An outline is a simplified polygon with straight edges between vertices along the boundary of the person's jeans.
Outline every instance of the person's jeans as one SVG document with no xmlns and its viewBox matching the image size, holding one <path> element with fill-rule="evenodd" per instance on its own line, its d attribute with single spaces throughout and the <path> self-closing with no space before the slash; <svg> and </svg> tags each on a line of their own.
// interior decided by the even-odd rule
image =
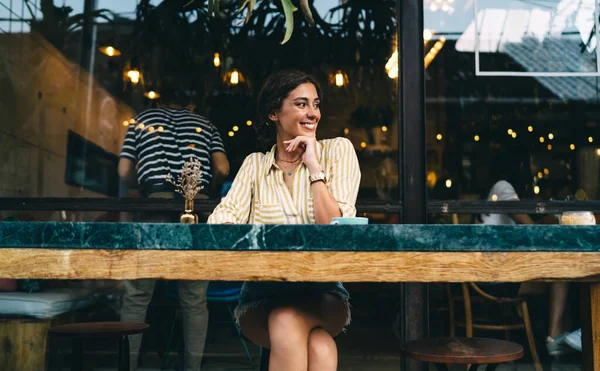
<svg viewBox="0 0 600 371">
<path fill-rule="evenodd" d="M 209 317 L 206 299 L 208 281 L 178 281 L 179 293 L 183 322 L 183 331 L 185 352 L 184 357 L 184 371 L 196 371 L 200 370 L 205 343 Z M 132 280 L 125 282 L 125 293 L 121 313 L 121 321 L 144 322 L 146 317 L 147 309 L 152 297 L 156 280 Z M 130 370 L 136 371 L 142 338 L 142 334 L 129 336 L 130 348 Z"/>
<path fill-rule="evenodd" d="M 183 322 L 183 332 L 185 352 L 184 357 L 184 371 L 199 371 L 204 351 L 209 315 L 206 300 L 208 281 L 178 281 L 180 302 Z M 125 291 L 121 311 L 121 321 L 145 322 L 147 309 L 152 297 L 156 280 L 152 279 L 143 279 L 139 280 L 124 281 Z M 137 217 L 137 221 L 154 222 L 178 222 L 178 213 L 140 213 Z M 135 371 L 137 367 L 142 337 L 142 334 L 129 336 L 130 348 L 130 370 Z M 174 197 L 174 192 L 159 192 L 149 195 L 150 198 L 170 198 Z M 199 194 L 197 198 L 206 198 L 206 195 Z"/>
</svg>

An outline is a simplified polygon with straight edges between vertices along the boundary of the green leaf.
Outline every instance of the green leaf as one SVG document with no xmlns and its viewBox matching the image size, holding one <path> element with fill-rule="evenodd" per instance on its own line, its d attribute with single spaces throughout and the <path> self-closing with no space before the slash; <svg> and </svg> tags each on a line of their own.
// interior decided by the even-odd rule
<svg viewBox="0 0 600 371">
<path fill-rule="evenodd" d="M 208 0 L 208 13 L 209 15 L 213 15 L 213 11 L 214 3 L 219 0 Z"/>
<path fill-rule="evenodd" d="M 309 5 L 308 0 L 300 0 L 300 7 L 305 18 L 311 26 L 315 26 L 315 22 Z"/>
<path fill-rule="evenodd" d="M 220 16 L 220 9 L 219 11 L 220 0 L 214 0 L 214 12 L 215 16 Z"/>
<path fill-rule="evenodd" d="M 248 7 L 248 11 L 246 19 L 246 23 L 248 23 L 250 19 L 250 17 L 255 6 L 256 2 L 256 0 L 250 0 L 249 6 Z"/>
<path fill-rule="evenodd" d="M 235 13 L 236 14 L 238 14 L 242 12 L 245 7 L 249 4 L 250 0 L 245 0 L 243 3 L 238 9 Z"/>
<path fill-rule="evenodd" d="M 281 44 L 285 44 L 290 39 L 293 32 L 294 26 L 294 17 L 293 13 L 298 10 L 292 3 L 291 0 L 281 0 L 284 11 L 286 21 L 286 30 L 284 38 Z"/>
</svg>

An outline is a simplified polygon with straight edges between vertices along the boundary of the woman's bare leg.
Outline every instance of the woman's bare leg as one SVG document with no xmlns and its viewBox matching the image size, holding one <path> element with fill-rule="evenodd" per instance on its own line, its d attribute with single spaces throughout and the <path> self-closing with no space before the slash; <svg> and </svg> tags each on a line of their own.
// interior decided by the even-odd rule
<svg viewBox="0 0 600 371">
<path fill-rule="evenodd" d="M 565 331 L 565 321 L 567 316 L 565 315 L 567 306 L 568 288 L 568 282 L 552 282 L 550 289 L 550 293 L 549 302 L 550 300 L 548 335 L 552 337 L 556 337 Z"/>
<path fill-rule="evenodd" d="M 525 282 L 520 287 L 518 295 L 521 296 L 535 296 L 544 294 L 549 291 L 549 306 L 548 311 L 549 315 L 548 332 L 548 336 L 555 337 L 565 331 L 564 322 L 566 318 L 565 314 L 567 306 L 568 288 L 568 282 L 562 282 L 542 283 L 540 282 Z"/>
<path fill-rule="evenodd" d="M 269 316 L 268 326 L 271 349 L 269 363 L 269 371 L 304 371 L 308 369 L 308 342 L 309 336 L 312 330 L 319 326 L 320 322 L 318 318 L 312 315 L 294 307 L 279 307 L 272 310 Z"/>
<path fill-rule="evenodd" d="M 342 331 L 346 323 L 347 315 L 347 308 L 345 303 L 331 294 L 323 294 L 314 300 L 293 305 L 278 307 L 272 310 L 268 305 L 255 308 L 244 314 L 240 319 L 240 324 L 243 334 L 256 344 L 266 348 L 271 348 L 269 369 L 272 371 L 277 370 L 306 370 L 309 363 L 310 342 L 315 353 L 313 357 L 314 363 L 321 362 L 326 364 L 312 369 L 323 370 L 330 370 L 329 365 L 337 365 L 337 349 L 332 338 Z M 314 339 L 309 338 L 313 331 L 317 331 Z M 323 338 L 322 333 L 328 334 L 331 340 Z M 322 356 L 333 349 L 328 358 Z M 334 348 L 330 347 L 333 342 Z"/>
<path fill-rule="evenodd" d="M 337 370 L 338 358 L 337 346 L 331 335 L 321 328 L 317 328 L 312 330 L 309 336 L 308 343 L 308 371 L 333 371 Z"/>
</svg>

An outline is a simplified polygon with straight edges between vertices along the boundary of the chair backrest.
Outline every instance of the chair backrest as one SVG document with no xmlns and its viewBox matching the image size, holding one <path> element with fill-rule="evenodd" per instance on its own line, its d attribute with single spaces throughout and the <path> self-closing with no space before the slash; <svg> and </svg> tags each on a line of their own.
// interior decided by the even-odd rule
<svg viewBox="0 0 600 371">
<path fill-rule="evenodd" d="M 210 281 L 207 291 L 207 301 L 237 301 L 239 297 L 241 291 L 242 283 L 240 282 Z"/>
</svg>

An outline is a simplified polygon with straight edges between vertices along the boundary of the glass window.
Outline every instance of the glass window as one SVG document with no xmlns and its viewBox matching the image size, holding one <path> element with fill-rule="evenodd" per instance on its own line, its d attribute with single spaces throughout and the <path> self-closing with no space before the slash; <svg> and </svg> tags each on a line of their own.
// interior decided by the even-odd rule
<svg viewBox="0 0 600 371">
<path fill-rule="evenodd" d="M 425 42 L 428 192 L 430 200 L 470 200 L 477 199 L 493 201 L 508 199 L 563 200 L 570 198 L 581 200 L 597 200 L 600 195 L 599 181 L 600 157 L 600 86 L 594 21 L 598 19 L 595 1 L 516 1 L 494 2 L 485 0 L 459 1 L 425 1 Z M 494 185 L 503 180 L 511 185 L 506 194 L 500 194 Z M 478 218 L 463 217 L 462 222 L 471 222 Z"/>
<path fill-rule="evenodd" d="M 171 6 L 166 1 L 98 0 L 93 9 L 84 9 L 83 1 L 54 1 L 54 7 L 42 8 L 39 1 L 1 1 L 0 20 L 3 53 L 0 57 L 2 96 L 1 113 L 6 119 L 0 129 L 2 155 L 0 197 L 119 197 L 117 166 L 126 131 L 135 115 L 159 104 L 161 91 L 176 87 L 192 98 L 195 112 L 211 120 L 222 136 L 234 177 L 245 156 L 256 150 L 256 100 L 263 81 L 271 72 L 285 68 L 298 68 L 314 74 L 323 87 L 322 117 L 319 138 L 347 137 L 357 150 L 363 174 L 359 200 L 398 200 L 398 142 L 396 22 L 396 1 L 369 2 L 328 0 L 311 3 L 316 26 L 309 25 L 300 10 L 296 12 L 293 36 L 286 44 L 281 45 L 285 32 L 285 17 L 279 6 L 269 1 L 258 1 L 248 24 L 244 22 L 246 13 L 235 14 L 238 4 L 223 5 L 220 16 L 209 16 L 203 2 L 180 8 Z M 75 217 L 66 212 L 67 220 L 88 218 L 79 213 Z M 121 191 L 121 196 L 135 195 Z M 90 17 L 81 17 L 85 10 Z"/>
</svg>

